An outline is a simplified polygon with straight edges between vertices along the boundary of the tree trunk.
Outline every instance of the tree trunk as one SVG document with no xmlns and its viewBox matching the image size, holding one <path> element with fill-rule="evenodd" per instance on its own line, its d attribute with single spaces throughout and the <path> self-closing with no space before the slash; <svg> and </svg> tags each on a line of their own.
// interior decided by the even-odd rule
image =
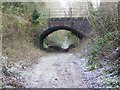
<svg viewBox="0 0 120 90">
<path fill-rule="evenodd" d="M 2 13 L 0 8 L 0 59 L 2 56 L 2 33 L 3 35 L 2 28 Z M 1 4 L 1 3 L 0 2 L 0 4 Z"/>
<path fill-rule="evenodd" d="M 120 0 L 118 3 L 118 29 L 120 29 Z"/>
</svg>

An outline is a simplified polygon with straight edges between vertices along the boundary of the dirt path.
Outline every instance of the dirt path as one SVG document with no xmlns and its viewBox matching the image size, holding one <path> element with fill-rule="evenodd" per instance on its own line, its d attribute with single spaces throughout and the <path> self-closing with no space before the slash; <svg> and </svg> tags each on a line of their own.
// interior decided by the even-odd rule
<svg viewBox="0 0 120 90">
<path fill-rule="evenodd" d="M 30 68 L 24 73 L 25 87 L 39 88 L 43 87 L 41 88 L 61 88 L 59 87 L 64 88 L 76 88 L 81 87 L 79 88 L 85 87 L 83 88 L 87 87 L 86 83 L 83 79 L 80 69 L 80 63 L 79 65 L 80 61 L 79 60 L 74 54 L 70 53 L 64 53 L 60 54 L 50 54 L 46 56 L 44 56 L 40 58 L 38 63 Z"/>
</svg>

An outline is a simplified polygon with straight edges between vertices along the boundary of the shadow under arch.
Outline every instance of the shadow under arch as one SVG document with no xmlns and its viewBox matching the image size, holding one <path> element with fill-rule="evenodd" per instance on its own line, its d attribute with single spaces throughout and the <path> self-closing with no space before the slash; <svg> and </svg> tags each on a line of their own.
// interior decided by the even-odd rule
<svg viewBox="0 0 120 90">
<path fill-rule="evenodd" d="M 56 31 L 60 30 L 64 30 L 72 32 L 72 33 L 80 39 L 84 38 L 83 37 L 83 34 L 72 28 L 67 26 L 54 26 L 56 27 L 51 27 L 42 33 L 39 37 L 39 41 L 40 49 L 44 50 L 45 49 L 43 45 L 44 41 L 45 38 L 50 34 Z"/>
</svg>

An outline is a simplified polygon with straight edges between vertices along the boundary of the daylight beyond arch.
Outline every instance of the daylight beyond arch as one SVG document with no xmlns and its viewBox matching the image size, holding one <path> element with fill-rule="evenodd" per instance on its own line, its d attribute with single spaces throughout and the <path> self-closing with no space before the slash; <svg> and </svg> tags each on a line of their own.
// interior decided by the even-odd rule
<svg viewBox="0 0 120 90">
<path fill-rule="evenodd" d="M 56 27 L 52 27 L 48 29 L 41 34 L 39 40 L 41 49 L 42 47 L 43 49 L 43 42 L 46 37 L 50 34 L 56 31 L 61 30 L 66 30 L 71 32 L 80 39 L 84 38 L 83 37 L 83 34 L 72 28 L 65 26 L 54 26 Z"/>
</svg>

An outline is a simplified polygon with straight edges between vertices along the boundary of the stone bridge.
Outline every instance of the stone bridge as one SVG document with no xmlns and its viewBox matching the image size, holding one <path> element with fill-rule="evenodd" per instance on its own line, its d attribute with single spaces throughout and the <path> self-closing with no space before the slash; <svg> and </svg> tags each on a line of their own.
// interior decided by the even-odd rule
<svg viewBox="0 0 120 90">
<path fill-rule="evenodd" d="M 68 15 L 70 16 L 65 16 L 61 14 L 60 15 L 62 16 L 51 15 L 50 13 L 52 12 L 49 12 L 48 22 L 48 26 L 46 30 L 40 35 L 40 39 L 39 40 L 41 49 L 44 49 L 43 45 L 44 41 L 45 38 L 50 34 L 58 30 L 66 30 L 71 32 L 79 38 L 81 39 L 87 34 L 91 31 L 91 29 L 90 25 L 88 21 L 85 17 L 79 17 L 73 16 L 75 15 L 71 13 L 74 11 L 69 11 L 72 12 Z M 72 10 L 71 8 L 70 10 Z"/>
<path fill-rule="evenodd" d="M 82 33 L 86 35 L 86 34 L 90 32 L 91 28 L 89 23 L 87 19 L 84 17 L 74 18 L 76 17 L 72 17 L 70 18 L 50 18 L 48 21 L 48 28 L 54 27 L 57 26 L 65 26 L 75 29 L 77 31 Z"/>
</svg>

